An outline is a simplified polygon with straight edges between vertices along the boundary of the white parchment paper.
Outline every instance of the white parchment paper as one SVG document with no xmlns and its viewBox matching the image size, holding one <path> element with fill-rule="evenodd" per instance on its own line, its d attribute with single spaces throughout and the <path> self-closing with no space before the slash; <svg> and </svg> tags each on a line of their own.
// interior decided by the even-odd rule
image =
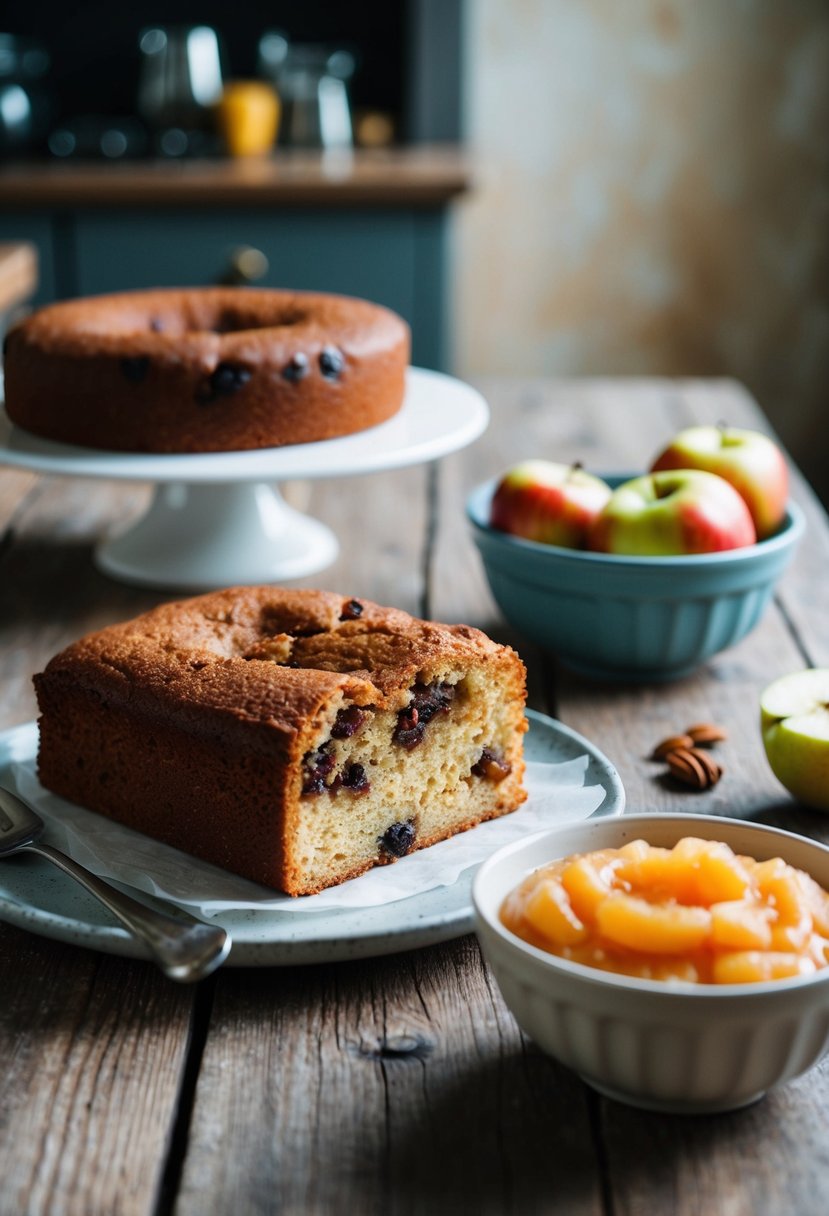
<svg viewBox="0 0 829 1216">
<path fill-rule="evenodd" d="M 588 762 L 587 755 L 563 762 L 527 761 L 526 787 L 530 798 L 519 810 L 316 895 L 296 898 L 279 894 L 164 845 L 46 792 L 37 781 L 34 758 L 13 762 L 9 772 L 19 795 L 36 809 L 47 823 L 46 840 L 98 874 L 163 898 L 208 917 L 230 909 L 304 915 L 336 909 L 375 907 L 454 883 L 463 871 L 480 863 L 500 846 L 536 831 L 589 817 L 601 804 L 606 793 L 600 785 L 584 785 Z"/>
</svg>

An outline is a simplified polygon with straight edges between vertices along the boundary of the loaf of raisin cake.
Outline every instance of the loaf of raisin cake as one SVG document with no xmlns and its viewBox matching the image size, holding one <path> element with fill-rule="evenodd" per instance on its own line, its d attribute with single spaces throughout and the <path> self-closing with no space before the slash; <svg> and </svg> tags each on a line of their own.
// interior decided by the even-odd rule
<svg viewBox="0 0 829 1216">
<path fill-rule="evenodd" d="M 517 808 L 522 802 L 525 670 L 517 654 L 470 627 L 420 621 L 403 612 L 328 592 L 257 587 L 231 589 L 161 606 L 141 616 L 84 638 L 54 657 L 35 682 L 40 710 L 39 778 L 46 788 L 78 804 L 262 884 L 296 895 L 311 894 Z"/>
</svg>

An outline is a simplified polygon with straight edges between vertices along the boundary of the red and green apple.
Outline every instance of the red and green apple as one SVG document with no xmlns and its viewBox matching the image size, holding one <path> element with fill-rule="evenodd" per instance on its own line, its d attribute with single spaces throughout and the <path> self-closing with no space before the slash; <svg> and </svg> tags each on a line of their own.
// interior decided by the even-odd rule
<svg viewBox="0 0 829 1216">
<path fill-rule="evenodd" d="M 784 519 L 788 494 L 788 471 L 785 459 L 778 445 L 766 435 L 756 431 L 727 426 L 703 425 L 681 430 L 650 466 L 653 472 L 679 468 L 696 469 L 716 474 L 728 481 L 744 498 L 752 515 L 758 539 L 762 540 L 775 532 Z"/>
<path fill-rule="evenodd" d="M 590 549 L 611 554 L 638 556 L 661 556 L 709 553 L 743 547 L 754 543 L 757 535 L 746 502 L 729 483 L 717 475 L 699 470 L 682 469 L 652 473 L 630 480 L 616 489 L 593 525 L 588 542 Z"/>
<path fill-rule="evenodd" d="M 762 693 L 760 701 L 762 738 L 768 761 L 776 777 L 796 799 L 805 805 L 829 812 L 829 668 L 810 668 L 785 675 L 772 682 Z"/>
<path fill-rule="evenodd" d="M 497 485 L 491 504 L 490 522 L 493 527 L 523 538 L 543 543 L 571 548 L 583 547 L 590 527 L 610 497 L 610 487 L 600 478 L 587 472 L 578 465 L 568 465 L 542 460 L 528 460 L 511 467 Z"/>
</svg>

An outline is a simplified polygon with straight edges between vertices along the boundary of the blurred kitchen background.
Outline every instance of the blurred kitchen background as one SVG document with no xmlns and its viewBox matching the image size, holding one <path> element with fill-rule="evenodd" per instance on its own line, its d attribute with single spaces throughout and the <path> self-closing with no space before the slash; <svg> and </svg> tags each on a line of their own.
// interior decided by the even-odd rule
<svg viewBox="0 0 829 1216">
<path fill-rule="evenodd" d="M 68 6 L 53 0 L 4 7 L 0 57 L 0 241 L 32 241 L 40 259 L 36 300 L 140 286 L 230 281 L 345 291 L 378 299 L 401 311 L 414 326 L 416 361 L 464 376 L 603 375 L 734 376 L 748 385 L 824 499 L 829 501 L 829 4 L 824 0 L 378 0 L 256 4 L 184 3 Z M 268 83 L 280 98 L 279 135 L 263 156 L 228 156 L 228 136 L 214 107 L 223 86 L 238 79 Z M 659 437 L 643 437 L 643 461 Z"/>
</svg>

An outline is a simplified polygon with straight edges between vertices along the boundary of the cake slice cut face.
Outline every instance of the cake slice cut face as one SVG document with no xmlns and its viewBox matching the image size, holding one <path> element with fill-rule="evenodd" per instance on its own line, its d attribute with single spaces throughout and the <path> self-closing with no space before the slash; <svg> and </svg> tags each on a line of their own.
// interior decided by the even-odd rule
<svg viewBox="0 0 829 1216">
<path fill-rule="evenodd" d="M 327 592 L 239 587 L 167 605 L 78 641 L 55 657 L 35 680 L 40 710 L 39 777 L 45 787 L 70 800 L 245 877 L 293 895 L 311 894 L 515 809 L 524 801 L 522 739 L 524 730 L 525 670 L 517 654 L 470 627 L 423 622 L 401 611 Z"/>
</svg>

